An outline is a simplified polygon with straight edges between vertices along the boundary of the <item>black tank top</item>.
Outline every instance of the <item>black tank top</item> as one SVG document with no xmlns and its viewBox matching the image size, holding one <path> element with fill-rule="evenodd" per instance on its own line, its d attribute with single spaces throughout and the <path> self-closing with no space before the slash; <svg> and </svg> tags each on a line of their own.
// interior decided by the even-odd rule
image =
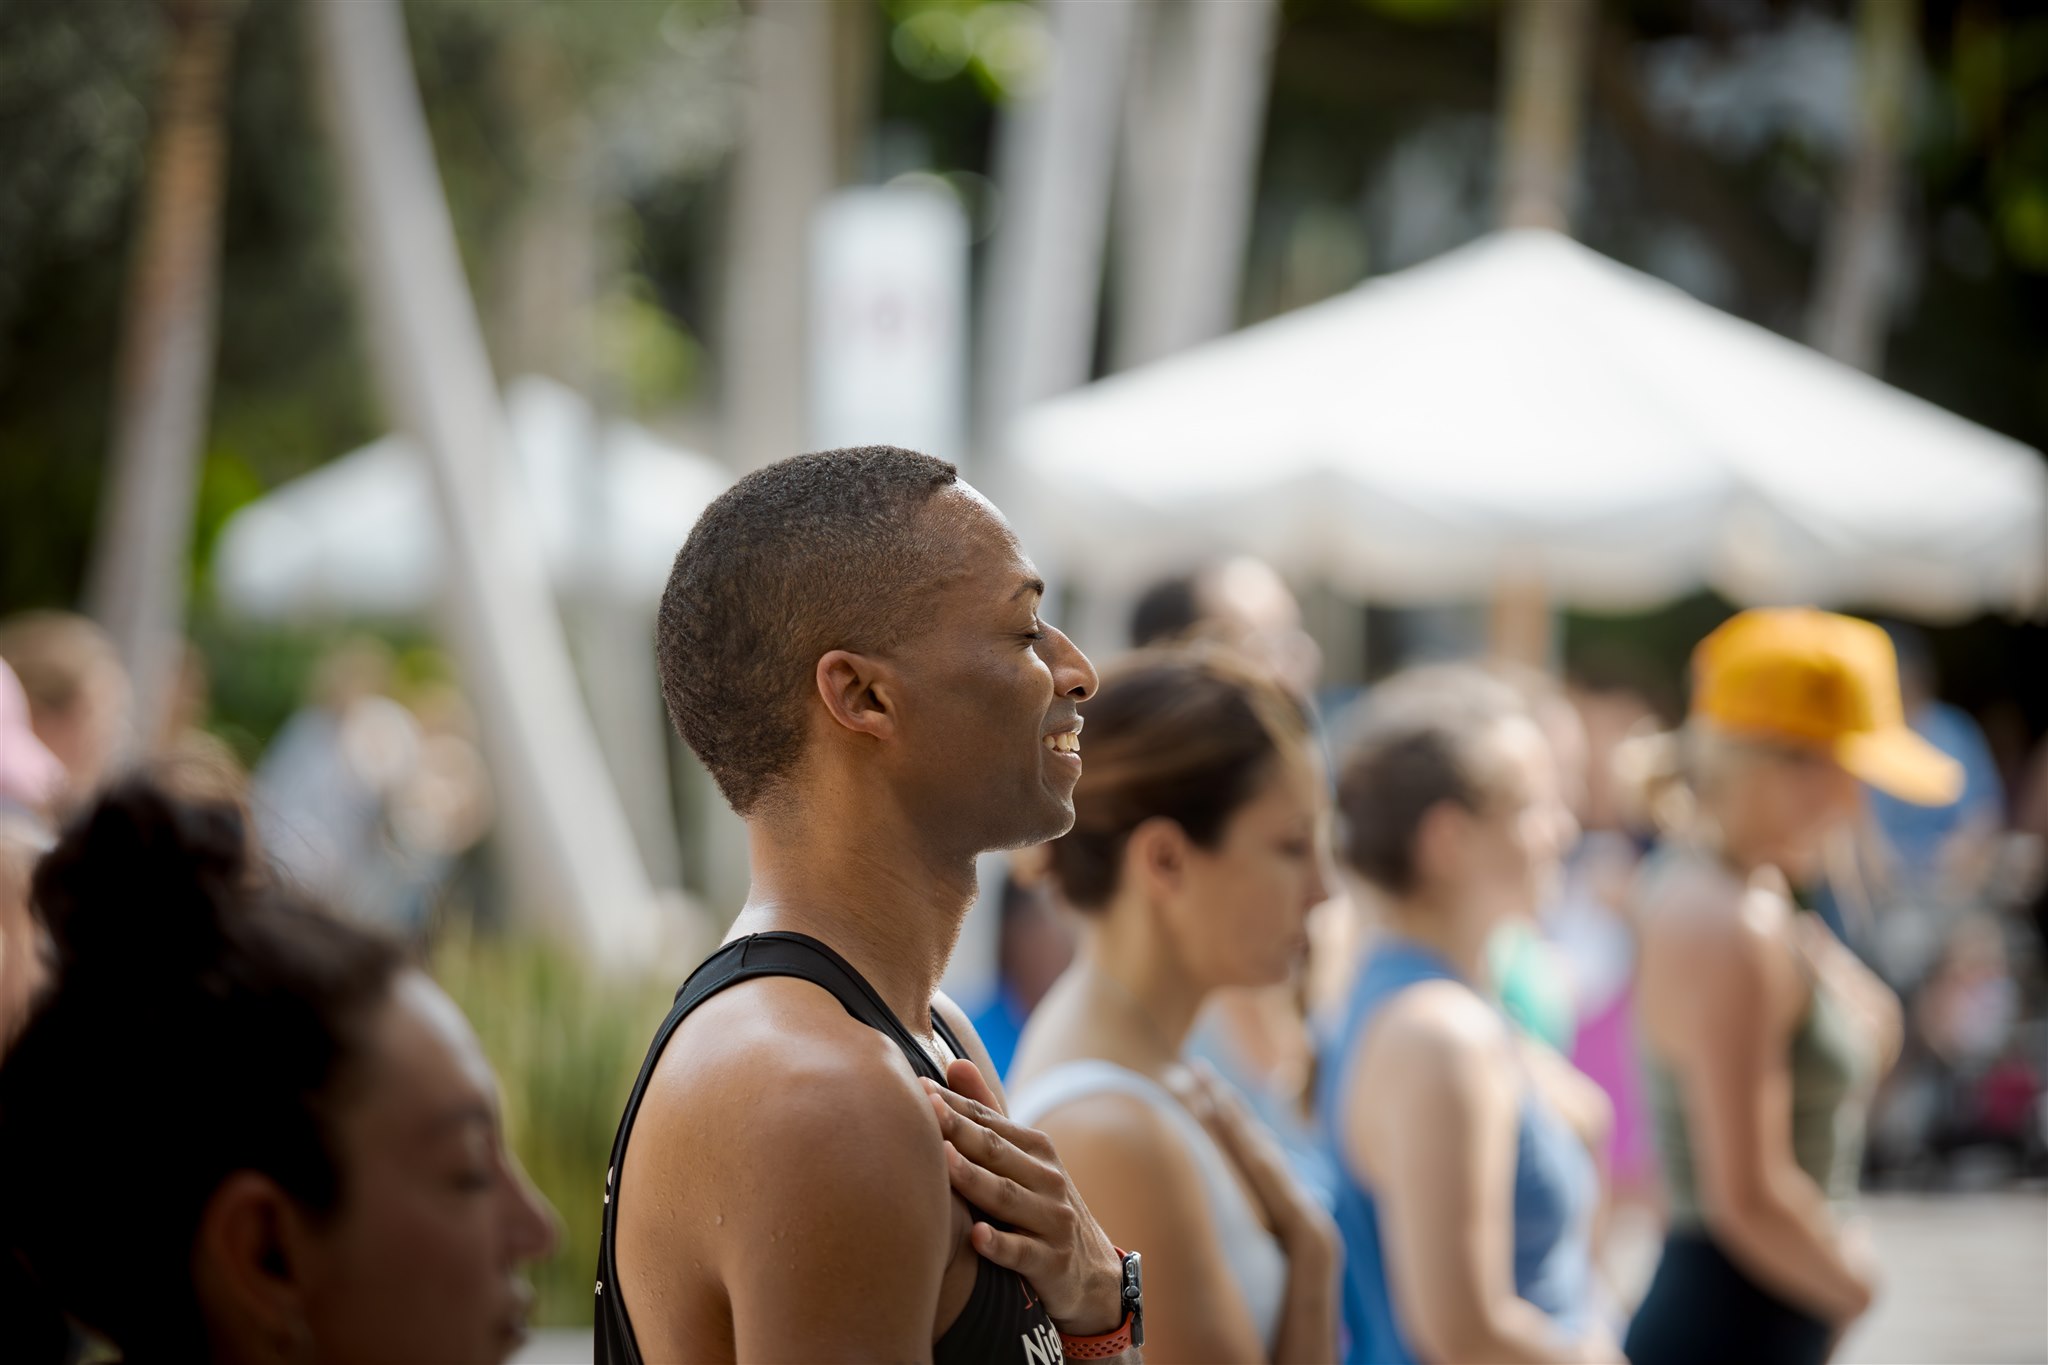
<svg viewBox="0 0 2048 1365">
<path fill-rule="evenodd" d="M 615 1215 L 625 1153 L 632 1126 L 657 1063 L 675 1030 L 696 1006 L 732 984 L 760 977 L 794 977 L 813 982 L 836 997 L 850 1016 L 894 1040 L 917 1075 L 945 1083 L 939 1069 L 862 976 L 828 946 L 803 934 L 771 932 L 741 938 L 725 945 L 689 976 L 654 1038 L 630 1096 L 613 1144 L 604 1200 L 596 1298 L 595 1365 L 644 1365 L 617 1282 Z M 979 1365 L 983 1362 L 1023 1365 L 1056 1365 L 1063 1357 L 1059 1334 L 1028 1284 L 1014 1272 L 979 1258 L 975 1285 L 959 1316 L 934 1345 L 934 1365 Z M 931 1024 L 956 1056 L 967 1055 L 958 1039 L 934 1011 Z"/>
</svg>

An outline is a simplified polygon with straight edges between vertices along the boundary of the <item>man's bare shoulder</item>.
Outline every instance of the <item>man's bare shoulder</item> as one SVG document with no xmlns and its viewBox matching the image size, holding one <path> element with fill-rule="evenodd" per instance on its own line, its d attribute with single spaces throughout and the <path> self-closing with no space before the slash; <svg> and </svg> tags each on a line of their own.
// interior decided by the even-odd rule
<svg viewBox="0 0 2048 1365">
<path fill-rule="evenodd" d="M 728 1193 L 745 1200 L 796 1194 L 820 1181 L 855 1191 L 876 1185 L 930 1184 L 941 1213 L 946 1195 L 946 1161 L 932 1104 L 893 1041 L 849 1015 L 830 994 L 796 978 L 767 978 L 730 986 L 696 1008 L 675 1032 L 649 1080 L 627 1149 L 627 1186 L 661 1201 L 710 1207 Z"/>
<path fill-rule="evenodd" d="M 809 1126 L 824 1112 L 851 1122 L 868 1113 L 921 1116 L 936 1148 L 938 1129 L 914 1073 L 890 1039 L 849 1015 L 835 998 L 806 980 L 776 976 L 728 986 L 680 1022 L 649 1079 L 633 1134 L 636 1145 L 643 1130 L 668 1128 L 668 1119 L 681 1119 L 697 1153 L 729 1145 L 741 1150 L 773 1138 L 777 1126 Z"/>
<path fill-rule="evenodd" d="M 618 1191 L 619 1276 L 638 1331 L 670 1346 L 663 1358 L 689 1358 L 708 1339 L 740 1353 L 823 1313 L 843 1335 L 845 1299 L 861 1297 L 875 1323 L 887 1319 L 870 1301 L 893 1283 L 914 1335 L 929 1331 L 948 1258 L 959 1237 L 937 1115 L 905 1058 L 889 1038 L 852 1018 L 830 994 L 800 979 L 768 978 L 739 983 L 700 1004 L 675 1031 L 657 1064 L 632 1127 Z M 755 1358 L 787 1354 L 763 1348 Z"/>
</svg>

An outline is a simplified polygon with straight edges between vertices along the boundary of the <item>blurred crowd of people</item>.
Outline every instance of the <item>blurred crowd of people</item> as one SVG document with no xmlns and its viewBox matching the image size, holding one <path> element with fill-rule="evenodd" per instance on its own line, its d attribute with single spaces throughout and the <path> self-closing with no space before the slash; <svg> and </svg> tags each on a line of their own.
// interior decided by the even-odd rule
<svg viewBox="0 0 2048 1365">
<path fill-rule="evenodd" d="M 1946 804 L 1917 805 L 1871 787 L 1826 839 L 1821 864 L 1796 890 L 1806 904 L 1905 1001 L 1906 1043 L 1901 1063 L 1876 1098 L 1867 1174 L 1872 1181 L 1919 1188 L 1990 1182 L 2045 1169 L 2037 1059 L 2048 1054 L 2048 990 L 2041 973 L 2048 936 L 2048 744 L 2033 758 L 2025 789 L 2008 794 L 1983 733 L 1967 711 L 1939 699 L 1928 641 L 1914 627 L 1889 622 L 1908 724 L 1963 769 L 1962 793 Z M 1644 1118 L 1635 1022 L 1637 868 L 1661 843 L 1685 798 L 1655 771 L 1673 764 L 1667 718 L 1643 690 L 1607 671 L 1555 680 L 1532 668 L 1491 662 L 1475 665 L 1523 694 L 1551 748 L 1576 828 L 1556 883 L 1532 916 L 1503 923 L 1489 941 L 1488 972 L 1507 1014 L 1598 1082 L 1615 1109 L 1605 1159 L 1619 1198 L 1653 1208 L 1658 1191 L 1655 1149 Z M 1307 1093 L 1315 1018 L 1340 1000 L 1376 919 L 1371 888 L 1347 877 L 1311 915 L 1312 946 L 1301 974 L 1282 989 L 1220 992 L 1197 1023 L 1191 1049 L 1232 1075 L 1281 1135 L 1304 1131 L 1294 1113 Z M 1238 558 L 1165 579 L 1142 593 L 1129 626 L 1132 649 L 1212 640 L 1264 664 L 1298 696 L 1316 699 L 1320 742 L 1328 755 L 1377 689 L 1322 688 L 1320 655 L 1285 580 L 1260 561 Z M 1002 1066 L 1031 1011 L 1074 952 L 1075 917 L 1065 913 L 1043 849 L 1017 853 L 995 899 L 1001 920 L 998 985 L 974 1018 Z M 1377 686 L 1397 692 L 1419 684 L 1400 674 Z"/>
<path fill-rule="evenodd" d="M 1431 1194 L 1429 1160 L 1371 1153 L 1374 1136 L 1346 1133 L 1344 1073 L 1376 1009 L 1421 979 L 1473 984 L 1540 1056 L 1569 1064 L 1533 1071 L 1559 1118 L 1591 1147 L 1603 1192 L 1582 1232 L 1595 1281 L 1555 1301 L 1615 1325 L 1640 1303 L 1632 1359 L 1821 1359 L 1870 1299 L 1868 1246 L 1834 1241 L 1824 1211 L 1764 1207 L 1703 1232 L 1709 1180 L 1696 1145 L 1748 1142 L 1743 1134 L 1698 1135 L 1701 1073 L 1729 1075 L 1730 1094 L 1785 1089 L 1765 1123 L 1790 1122 L 1796 1142 L 1731 1168 L 1777 1189 L 1801 1166 L 1826 1206 L 1847 1211 L 1858 1187 L 1985 1188 L 2045 1172 L 2043 841 L 2023 798 L 2009 803 L 1983 736 L 1966 712 L 1938 700 L 1927 643 L 1914 629 L 1801 612 L 1736 618 L 1792 637 L 1747 644 L 1764 658 L 1863 657 L 1877 695 L 1893 686 L 1924 771 L 1886 789 L 1797 747 L 1815 721 L 1786 698 L 1775 747 L 1698 713 L 1716 666 L 1706 646 L 1695 660 L 1693 720 L 1675 730 L 1635 688 L 1494 662 L 1416 667 L 1352 694 L 1318 689 L 1318 659 L 1287 586 L 1267 566 L 1240 558 L 1161 582 L 1141 596 L 1131 624 L 1132 662 L 1109 669 L 1090 713 L 1090 759 L 1069 838 L 1014 855 L 1001 896 L 1001 982 L 976 1018 L 1024 1113 L 1087 1161 L 1088 1096 L 1132 1089 L 1127 1077 L 1082 1065 L 1089 1058 L 1143 1056 L 1111 1020 L 1075 1041 L 1076 992 L 1104 976 L 1126 1011 L 1173 1020 L 1150 1069 L 1163 1082 L 1190 1058 L 1223 1079 L 1285 1151 L 1298 1186 L 1338 1213 L 1351 1263 L 1379 1273 L 1347 1288 L 1346 1327 L 1376 1343 L 1351 1359 L 1521 1359 L 1530 1345 L 1468 1298 L 1393 1293 L 1387 1259 L 1438 1256 L 1442 1247 L 1385 1245 L 1386 1211 L 1346 1173 L 1376 1166 L 1433 1219 L 1448 1215 L 1477 1176 L 1460 1171 Z M 1226 774 L 1196 767 L 1217 721 L 1175 713 L 1203 688 L 1204 669 L 1169 659 L 1216 645 L 1263 668 L 1312 717 L 1304 755 L 1335 781 L 1342 875 L 1263 908 L 1265 948 L 1305 935 L 1292 971 L 1260 968 L 1257 943 L 1198 941 L 1220 930 L 1191 917 L 1190 943 L 1122 945 L 1098 878 L 1062 871 L 1062 851 L 1086 844 L 1096 802 L 1114 809 L 1126 835 L 1160 815 L 1189 831 L 1188 804 L 1231 785 Z M 1483 886 L 1484 849 L 1462 846 L 1443 888 L 1418 885 L 1417 847 L 1373 848 L 1361 831 L 1416 831 L 1420 808 L 1459 796 L 1445 755 L 1434 788 L 1415 746 L 1434 729 L 1445 753 L 1512 713 L 1541 741 L 1540 776 L 1523 785 L 1522 893 Z M 1701 986 L 1711 950 L 1685 928 L 1694 901 L 1741 910 L 1760 876 L 1772 885 L 1773 921 L 1811 985 L 1774 983 L 1797 1014 L 1765 1048 L 1788 1066 L 1729 1057 L 1738 1007 L 1765 1008 L 1758 982 Z M 1224 1218 L 1230 1264 L 1209 1271 L 1242 1286 L 1267 1346 L 1282 1339 L 1285 1276 L 1264 1269 Z M 1104 961 L 1194 963 L 1222 954 L 1204 981 L 1149 995 Z M 1493 900 L 1469 962 L 1446 946 L 1442 906 Z M 1427 1112 L 1426 1102 L 1398 1106 L 1400 1063 L 1379 1059 L 1365 1081 L 1377 1111 Z M 1519 1298 L 1529 1167 L 1516 1166 L 1513 1222 Z M 1458 1282 L 1456 1267 L 1433 1259 L 1405 1274 L 1436 1288 Z M 1704 1331 L 1719 1314 L 1761 1335 Z M 1196 1357 L 1223 1338 L 1174 1339 Z"/>
<path fill-rule="evenodd" d="M 268 856 L 319 898 L 365 921 L 413 935 L 423 933 L 462 856 L 480 843 L 492 824 L 490 781 L 475 743 L 473 718 L 461 694 L 447 683 L 401 681 L 391 647 L 367 634 L 343 638 L 316 661 L 305 705 L 284 724 L 250 772 L 228 744 L 207 729 L 209 683 L 204 659 L 196 648 L 185 649 L 171 702 L 160 724 L 147 728 L 134 716 L 128 679 L 112 641 L 94 621 L 71 613 L 39 610 L 0 621 L 0 826 L 13 849 L 14 882 L 25 877 L 24 859 L 49 846 L 59 825 L 124 766 L 139 760 L 172 777 L 179 790 L 247 803 Z"/>
<path fill-rule="evenodd" d="M 1000 893 L 1000 978 L 953 1062 L 988 1057 L 987 1102 L 1051 1145 L 1101 1228 L 1143 1251 L 1155 1359 L 1823 1360 L 1878 1292 L 1853 1200 L 1863 1182 L 1955 1185 L 2042 1174 L 2048 753 L 2010 794 L 1969 715 L 1939 701 L 1924 639 L 1805 609 L 1740 613 L 1699 644 L 1683 723 L 1628 687 L 1495 661 L 1420 665 L 1347 695 L 1321 688 L 1321 658 L 1288 585 L 1264 563 L 1229 558 L 1157 584 L 1138 601 L 1128 654 L 1075 686 L 1087 743 L 1067 834 L 1014 853 Z M 41 1331 L 55 1360 L 82 1319 L 143 1358 L 310 1359 L 294 1333 L 404 1355 L 426 1340 L 455 1359 L 502 1356 L 524 1312 L 516 1266 L 548 1250 L 553 1222 L 499 1139 L 490 1075 L 458 1012 L 393 944 L 423 936 L 459 858 L 489 831 L 492 797 L 462 698 L 446 685 L 400 686 L 388 648 L 352 639 L 323 659 L 309 697 L 247 777 L 205 729 L 205 678 L 195 657 L 164 731 L 140 738 L 113 646 L 83 618 L 44 612 L 0 622 L 0 1039 L 21 1042 L 0 1072 L 0 1162 L 13 1171 L 85 1167 L 88 1198 L 58 1180 L 8 1214 L 10 1237 L 37 1257 L 0 1267 L 1 1310 Z M 140 1075 L 86 1106 L 87 1140 L 52 1114 L 81 1100 L 64 1067 L 83 1056 L 130 1058 Z M 118 1173 L 125 1136 L 172 1105 L 184 1113 L 150 1183 Z M 370 1188 L 366 1242 L 336 1242 L 321 1223 L 344 1171 Z M 1617 1245 L 1661 1237 L 1654 1279 L 1629 1278 Z M 73 1321 L 34 1319 L 27 1282 L 57 1290 Z M 474 1193 L 473 1206 L 408 1199 L 408 1179 Z M 100 1264 L 114 1219 L 142 1226 L 111 1271 Z M 339 1077 L 376 1076 L 336 1122 Z M 442 1123 L 440 1145 L 405 1146 L 405 1124 Z M 109 1021 L 146 1000 L 156 1037 Z M 455 1286 L 439 1305 L 415 1292 L 420 1282 Z"/>
</svg>

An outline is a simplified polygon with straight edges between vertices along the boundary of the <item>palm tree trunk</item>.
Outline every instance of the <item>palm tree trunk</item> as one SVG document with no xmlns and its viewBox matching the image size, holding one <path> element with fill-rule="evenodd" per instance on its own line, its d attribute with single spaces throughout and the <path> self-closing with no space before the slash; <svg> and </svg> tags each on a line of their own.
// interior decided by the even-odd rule
<svg viewBox="0 0 2048 1365">
<path fill-rule="evenodd" d="M 727 275 L 719 353 L 729 460 L 744 471 L 806 450 L 808 263 L 811 221 L 818 206 L 835 185 L 837 153 L 833 132 L 833 6 L 809 0 L 760 0 L 748 18 L 746 37 L 752 83 L 747 99 L 746 125 L 734 168 Z"/>
<path fill-rule="evenodd" d="M 450 559 L 450 622 L 464 684 L 476 701 L 484 743 L 501 801 L 500 837 L 516 868 L 518 905 L 579 942 L 607 967 L 644 963 L 661 940 L 654 896 L 619 799 L 603 764 L 526 515 L 511 484 L 510 441 L 433 156 L 397 0 L 316 0 L 311 31 L 351 226 L 370 348 L 387 404 L 428 458 Z"/>
<path fill-rule="evenodd" d="M 135 695 L 132 748 L 148 744 L 158 733 L 175 679 L 182 640 L 194 512 L 215 354 L 221 219 L 226 157 L 225 107 L 234 16 L 224 0 L 170 0 L 169 49 L 153 141 L 138 248 L 129 287 L 118 367 L 111 455 L 88 578 L 87 608 L 109 631 L 131 676 Z"/>
<path fill-rule="evenodd" d="M 1913 75 L 1919 0 L 1863 0 L 1859 14 L 1860 106 L 1856 140 L 1824 242 L 1807 338 L 1817 349 L 1872 373 L 1881 367 L 1892 298 L 1890 285 L 1898 251 L 1902 151 Z"/>
<path fill-rule="evenodd" d="M 1505 227 L 1546 227 L 1565 232 L 1569 227 L 1580 140 L 1581 115 L 1587 87 L 1588 47 L 1593 10 L 1590 0 L 1514 0 L 1503 9 L 1504 69 L 1499 189 L 1501 221 Z"/>
<path fill-rule="evenodd" d="M 1588 90 L 1589 50 L 1593 12 L 1592 0 L 1513 0 L 1503 9 L 1503 79 L 1499 193 L 1501 226 L 1569 231 L 1580 149 L 1582 112 Z M 1545 669 L 1553 663 L 1557 645 L 1555 616 L 1547 587 L 1535 566 L 1503 560 L 1489 615 L 1490 649 L 1495 656 Z"/>
<path fill-rule="evenodd" d="M 1049 0 L 1048 19 L 1054 44 L 1053 66 L 1043 93 L 1019 98 L 1005 110 L 999 129 L 994 173 L 1004 204 L 1003 220 L 993 242 L 981 327 L 977 458 L 994 460 L 1009 420 L 1029 404 L 1079 385 L 1091 376 L 1123 86 L 1129 70 L 1138 6 L 1094 0 Z"/>
<path fill-rule="evenodd" d="M 1147 9 L 1150 40 L 1131 81 L 1119 232 L 1116 365 L 1125 369 L 1221 335 L 1235 325 L 1247 238 L 1250 231 L 1278 8 L 1274 0 L 1198 0 L 1187 5 Z"/>
</svg>

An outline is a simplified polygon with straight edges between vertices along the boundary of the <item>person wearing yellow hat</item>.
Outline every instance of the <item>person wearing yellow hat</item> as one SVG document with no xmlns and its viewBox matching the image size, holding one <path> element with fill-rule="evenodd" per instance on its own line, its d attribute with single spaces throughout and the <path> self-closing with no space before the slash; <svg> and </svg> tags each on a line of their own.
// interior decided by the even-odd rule
<svg viewBox="0 0 2048 1365">
<path fill-rule="evenodd" d="M 1960 767 L 1906 726 L 1893 644 L 1876 625 L 1809 608 L 1744 611 L 1696 647 L 1690 718 L 1666 749 L 1676 760 L 1657 802 L 1668 840 L 1645 864 L 1636 890 L 1642 947 L 1638 998 L 1658 1140 L 1669 1190 L 1670 1224 L 1659 1268 L 1626 1337 L 1632 1365 L 1684 1365 L 1688 1362 L 1820 1363 L 1875 1296 L 1874 1264 L 1853 1212 L 1867 1095 L 1898 1054 L 1900 1022 L 1897 1000 L 1792 894 L 1818 874 L 1827 842 L 1856 814 L 1862 782 L 1915 803 L 1951 802 L 1962 784 Z"/>
</svg>

